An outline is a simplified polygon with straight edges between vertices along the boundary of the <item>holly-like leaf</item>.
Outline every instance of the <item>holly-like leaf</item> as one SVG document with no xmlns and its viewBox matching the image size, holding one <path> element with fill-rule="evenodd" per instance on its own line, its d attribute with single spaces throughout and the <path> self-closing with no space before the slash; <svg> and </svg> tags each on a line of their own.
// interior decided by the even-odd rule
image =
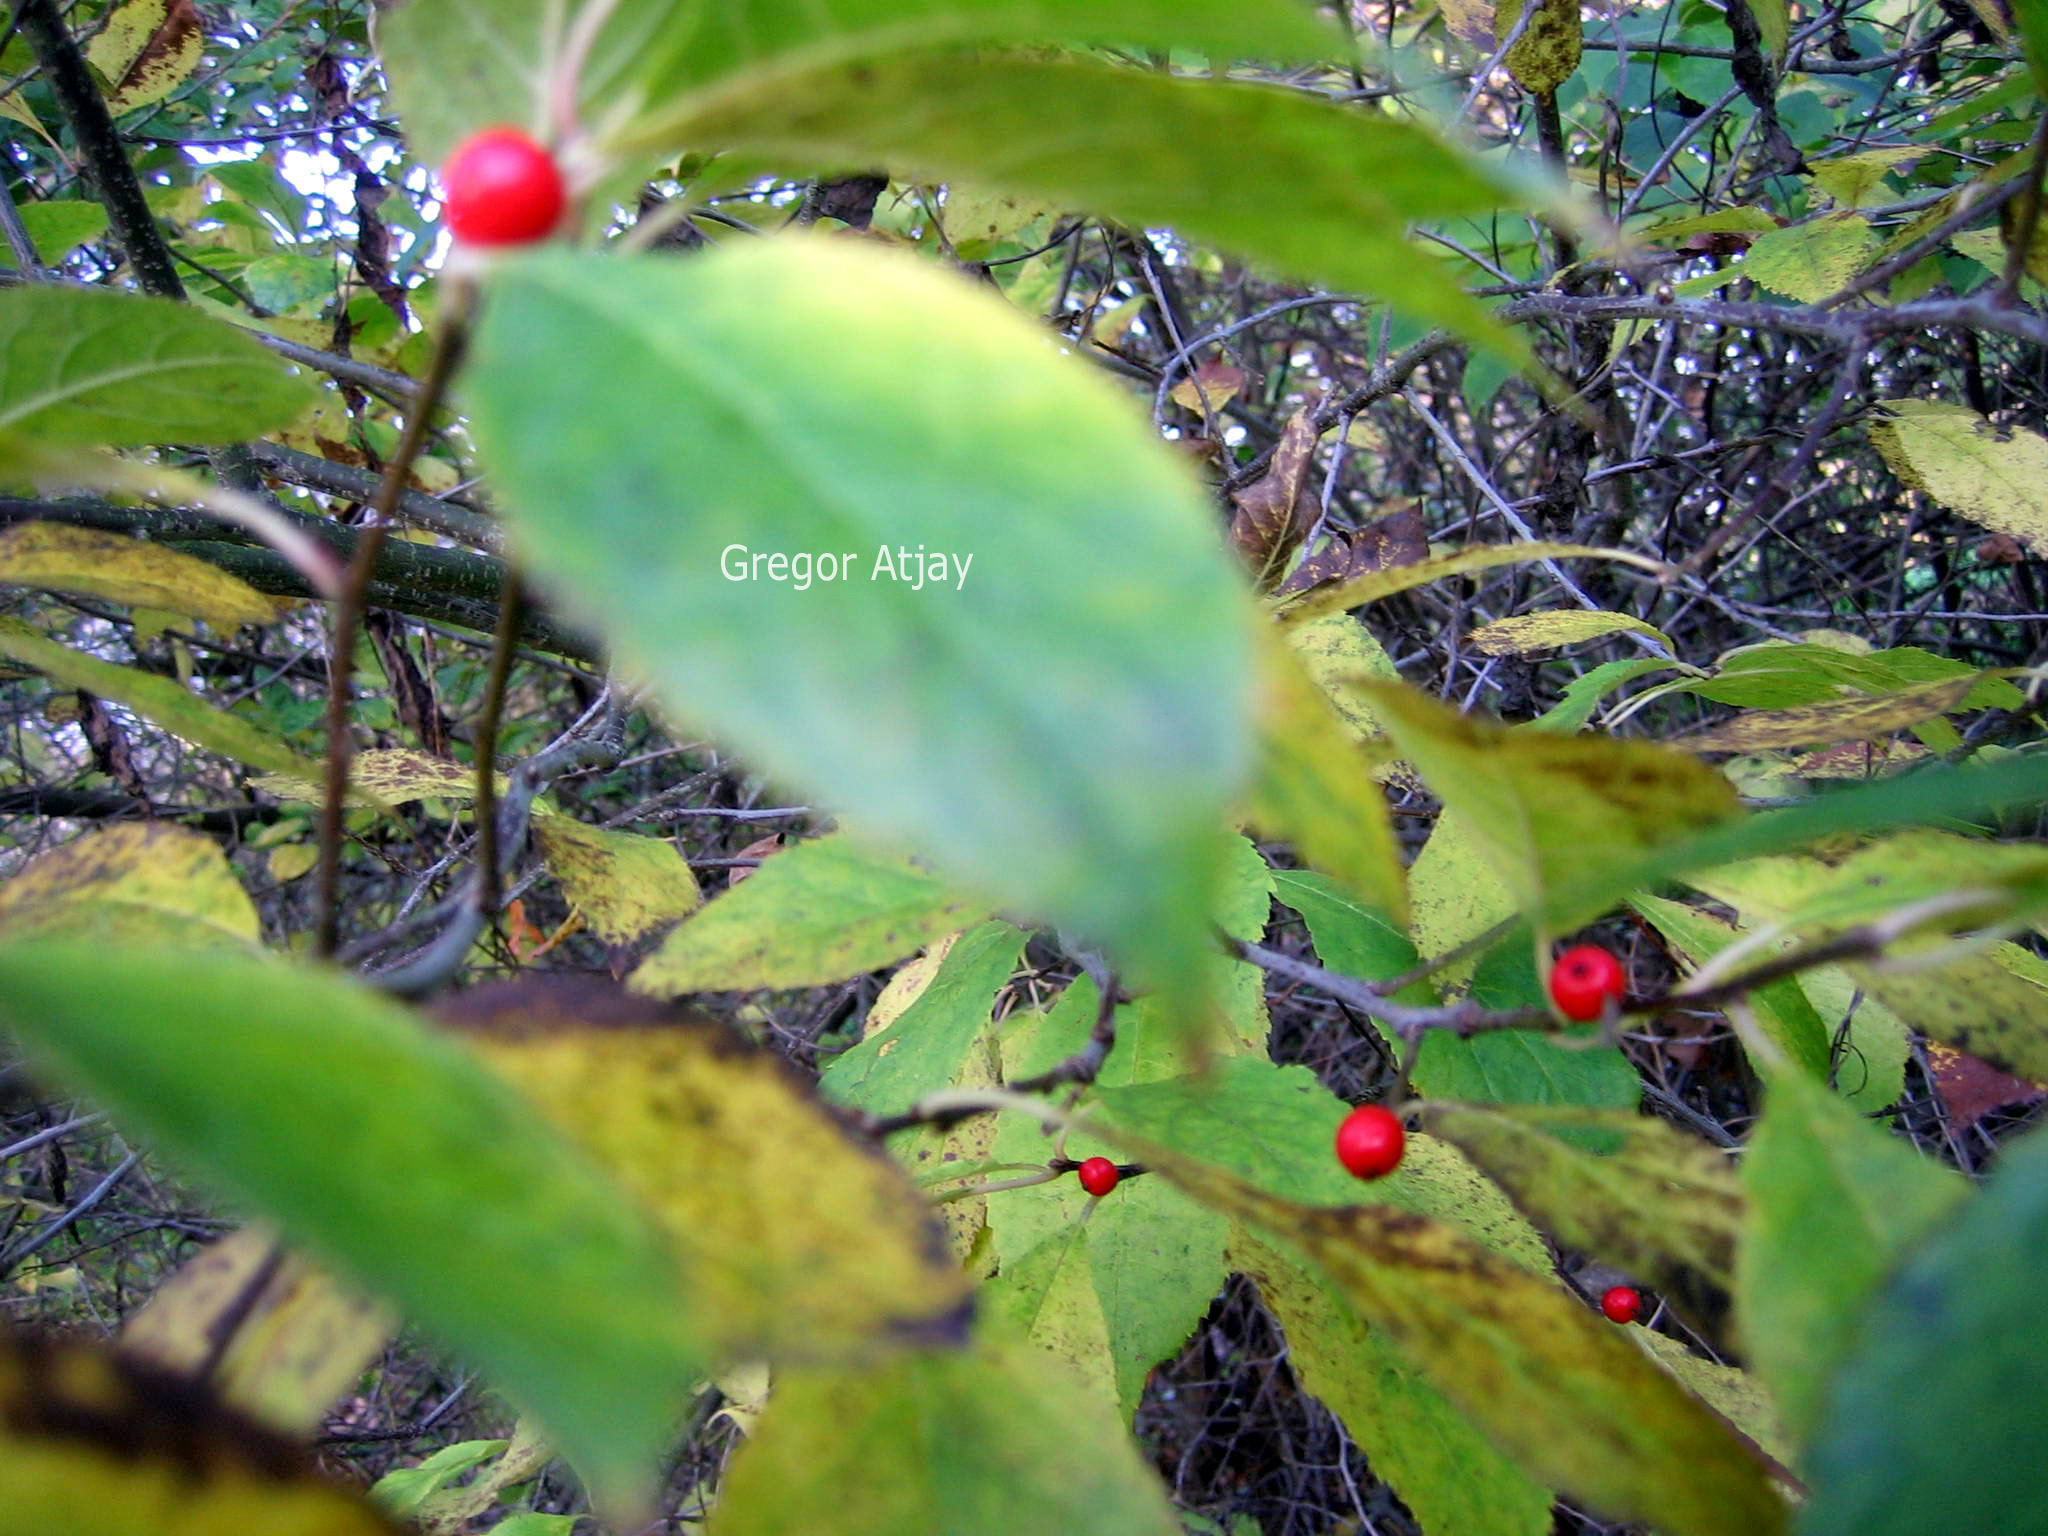
<svg viewBox="0 0 2048 1536">
<path fill-rule="evenodd" d="M 914 859 L 878 851 L 843 834 L 807 841 L 782 851 L 673 934 L 633 976 L 635 990 L 668 996 L 700 991 L 822 985 L 878 969 L 973 921 L 985 911 L 950 889 Z"/>
<path fill-rule="evenodd" d="M 34 284 L 0 291 L 0 353 L 8 364 L 0 373 L 0 434 L 20 434 L 43 446 L 234 442 L 288 426 L 315 402 L 316 388 L 246 334 L 187 305 L 125 293 Z"/>
<path fill-rule="evenodd" d="M 1408 894 L 1400 847 L 1383 791 L 1372 773 L 1372 759 L 1359 743 L 1354 727 L 1339 714 L 1339 703 L 1308 674 L 1309 658 L 1270 634 L 1261 645 L 1260 749 L 1250 811 L 1251 819 L 1265 834 L 1291 840 L 1304 860 L 1336 877 L 1397 918 L 1406 915 Z M 1332 622 L 1359 628 L 1340 614 Z"/>
<path fill-rule="evenodd" d="M 465 385 L 481 450 L 501 479 L 514 536 L 567 607 L 603 623 L 625 664 L 651 678 L 663 699 L 773 775 L 920 853 L 971 892 L 1081 932 L 1196 1004 L 1212 949 L 1203 919 L 1219 856 L 1218 822 L 1245 769 L 1250 685 L 1248 603 L 1210 533 L 1200 495 L 1114 386 L 1046 347 L 1040 330 L 1003 304 L 909 258 L 852 243 L 794 237 L 733 248 L 687 263 L 542 256 L 498 271 Z M 807 561 L 803 588 L 769 553 Z M 1116 557 L 1102 558 L 1101 530 L 1115 527 Z M 1067 449 L 1049 459 L 1030 445 L 1057 440 Z"/>
<path fill-rule="evenodd" d="M 1464 716 L 1402 684 L 1361 684 L 1395 745 L 1461 820 L 1525 911 L 1536 907 L 1628 854 L 1740 814 L 1736 791 L 1723 777 L 1692 757 L 1648 743 L 1513 729 Z M 1598 915 L 1602 907 L 1589 904 L 1558 915 L 1558 927 L 1569 927 Z"/>
<path fill-rule="evenodd" d="M 197 557 L 109 532 L 31 521 L 0 531 L 0 584 L 75 593 L 202 618 L 224 634 L 246 624 L 266 624 L 278 618 L 279 603 Z"/>
<path fill-rule="evenodd" d="M 1445 1104 L 1429 1108 L 1424 1121 L 1508 1191 L 1523 1212 L 1566 1247 L 1582 1250 L 1666 1290 L 1687 1290 L 1691 1271 L 1724 1288 L 1731 1284 L 1743 1205 L 1736 1172 L 1726 1153 L 1642 1115 L 1552 1107 L 1483 1108 L 1476 1105 Z"/>
<path fill-rule="evenodd" d="M 1595 610 L 1562 609 L 1530 613 L 1501 619 L 1478 628 L 1467 637 L 1474 648 L 1487 655 L 1519 655 L 1567 646 L 1622 632 L 1639 633 L 1654 639 L 1672 651 L 1671 640 L 1653 625 L 1629 615 Z"/>
<path fill-rule="evenodd" d="M 96 1098 L 172 1160 L 275 1219 L 289 1236 L 403 1309 L 423 1330 L 474 1363 L 540 1417 L 604 1502 L 630 1511 L 650 1489 L 656 1454 L 704 1357 L 689 1285 L 656 1220 L 586 1153 L 542 1124 L 525 1101 L 452 1041 L 432 1033 L 398 1006 L 337 974 L 251 956 L 31 942 L 0 946 L 0 1020 L 17 1032 L 33 1057 Z"/>
<path fill-rule="evenodd" d="M 199 9 L 193 0 L 125 0 L 111 10 L 87 51 L 88 60 L 106 82 L 107 107 L 115 116 L 166 98 L 192 75 L 202 59 L 206 38 Z"/>
</svg>

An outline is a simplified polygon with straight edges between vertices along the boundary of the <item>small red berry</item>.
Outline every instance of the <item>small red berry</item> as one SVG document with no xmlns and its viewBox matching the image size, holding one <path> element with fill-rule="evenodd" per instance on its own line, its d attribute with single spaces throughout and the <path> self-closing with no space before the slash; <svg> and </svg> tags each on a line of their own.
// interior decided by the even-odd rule
<svg viewBox="0 0 2048 1536">
<path fill-rule="evenodd" d="M 1602 1017 L 1609 999 L 1619 1001 L 1626 994 L 1626 980 L 1620 961 L 1609 951 L 1597 945 L 1586 944 L 1570 948 L 1556 959 L 1550 977 L 1550 994 L 1558 1010 L 1568 1019 L 1578 1022 L 1588 1022 Z"/>
<path fill-rule="evenodd" d="M 1405 1147 L 1405 1129 L 1399 1117 L 1382 1105 L 1368 1104 L 1353 1109 L 1339 1127 L 1335 1140 L 1336 1155 L 1344 1167 L 1357 1178 L 1369 1180 L 1382 1178 L 1394 1171 L 1401 1161 Z"/>
<path fill-rule="evenodd" d="M 1611 1321 L 1618 1324 L 1634 1323 L 1640 1316 L 1642 1311 L 1642 1300 L 1640 1295 L 1633 1287 L 1617 1285 L 1607 1290 L 1601 1298 L 1601 1311 Z"/>
<path fill-rule="evenodd" d="M 1108 1195 L 1118 1184 L 1121 1176 L 1117 1165 L 1105 1157 L 1090 1157 L 1080 1164 L 1077 1171 L 1080 1184 L 1089 1195 L 1098 1198 Z"/>
<path fill-rule="evenodd" d="M 447 192 L 444 216 L 456 238 L 478 246 L 527 244 L 544 238 L 558 225 L 567 203 L 567 191 L 559 166 L 550 151 L 516 128 L 502 126 L 483 129 L 462 143 L 449 158 L 442 175 Z"/>
</svg>

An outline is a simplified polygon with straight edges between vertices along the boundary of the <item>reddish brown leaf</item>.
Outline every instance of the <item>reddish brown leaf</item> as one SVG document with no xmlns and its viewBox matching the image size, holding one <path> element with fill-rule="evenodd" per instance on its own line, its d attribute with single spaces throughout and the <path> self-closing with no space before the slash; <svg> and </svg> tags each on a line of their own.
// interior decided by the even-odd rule
<svg viewBox="0 0 2048 1536">
<path fill-rule="evenodd" d="M 764 860 L 776 853 L 782 847 L 780 834 L 770 834 L 742 848 L 737 854 L 737 858 Z M 728 888 L 734 887 L 753 874 L 757 866 L 742 865 L 731 868 L 728 878 Z"/>
<path fill-rule="evenodd" d="M 1304 559 L 1280 589 L 1286 592 L 1304 591 L 1327 584 L 1338 583 L 1385 569 L 1417 563 L 1428 557 L 1427 532 L 1415 501 L 1403 498 L 1389 504 L 1391 509 L 1375 522 L 1357 530 L 1332 530 L 1328 542 Z"/>
<path fill-rule="evenodd" d="M 2007 1073 L 1975 1056 L 1940 1043 L 1929 1042 L 1927 1049 L 1936 1089 L 1959 1129 L 1967 1129 L 1992 1111 L 2010 1105 L 2031 1105 L 2048 1095 L 2048 1087 Z"/>
<path fill-rule="evenodd" d="M 1309 482 L 1318 433 L 1308 407 L 1289 418 L 1263 477 L 1232 496 L 1237 509 L 1231 527 L 1231 541 L 1254 574 L 1258 588 L 1269 591 L 1284 570 L 1289 558 L 1314 525 L 1320 503 L 1316 490 Z"/>
</svg>

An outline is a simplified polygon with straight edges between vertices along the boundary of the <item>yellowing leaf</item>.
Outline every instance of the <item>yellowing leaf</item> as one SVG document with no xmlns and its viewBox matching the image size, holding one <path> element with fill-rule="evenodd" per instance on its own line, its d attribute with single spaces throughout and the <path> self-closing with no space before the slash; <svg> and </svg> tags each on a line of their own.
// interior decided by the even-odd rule
<svg viewBox="0 0 2048 1536">
<path fill-rule="evenodd" d="M 119 1338 L 123 1355 L 188 1378 L 210 1366 L 210 1381 L 227 1403 L 280 1432 L 304 1437 L 318 1428 L 329 1405 L 352 1386 L 398 1326 L 397 1314 L 337 1282 L 295 1253 L 285 1252 L 274 1230 L 252 1225 L 220 1239 L 170 1275 L 141 1310 L 128 1318 Z"/>
<path fill-rule="evenodd" d="M 114 942 L 165 941 L 190 945 L 255 945 L 261 937 L 255 908 L 217 844 L 203 835 L 160 822 L 107 826 L 43 854 L 0 883 L 0 934 L 10 941 L 31 938 L 97 938 Z"/>
<path fill-rule="evenodd" d="M 1553 1283 L 1490 1252 L 1447 1223 L 1383 1207 L 1317 1209 L 1267 1195 L 1214 1168 L 1133 1138 L 1127 1149 L 1211 1208 L 1278 1238 L 1311 1259 L 1349 1306 L 1425 1372 L 1428 1380 L 1529 1473 L 1613 1520 L 1643 1520 L 1674 1536 L 1763 1536 L 1786 1529 L 1787 1509 L 1753 1450 L 1641 1355 L 1623 1335 Z"/>
<path fill-rule="evenodd" d="M 1372 772 L 1373 760 L 1357 739 L 1364 722 L 1343 719 L 1337 701 L 1306 673 L 1311 657 L 1267 634 L 1261 647 L 1260 751 L 1248 815 L 1264 833 L 1292 841 L 1305 861 L 1352 887 L 1405 925 L 1408 908 L 1407 882 L 1386 799 Z M 1319 622 L 1301 626 L 1313 645 L 1325 632 Z M 1341 697 L 1362 715 L 1365 708 L 1348 688 Z M 1360 627 L 1340 613 L 1330 623 Z"/>
<path fill-rule="evenodd" d="M 1495 29 L 1500 41 L 1509 37 L 1531 6 L 1537 7 L 1517 41 L 1507 50 L 1503 62 L 1519 83 L 1539 96 L 1553 93 L 1577 70 L 1583 50 L 1583 25 L 1576 0 L 1510 0 L 1496 8 Z"/>
<path fill-rule="evenodd" d="M 2048 553 L 2048 438 L 2022 428 L 1998 428 L 1965 406 L 1932 401 L 1894 400 L 1880 403 L 1893 417 L 1872 427 L 1872 441 L 1901 481 L 1970 520 L 2023 541 L 2037 554 Z"/>
<path fill-rule="evenodd" d="M 219 1536 L 230 1531 L 267 1536 L 397 1536 L 396 1528 L 351 1494 L 320 1479 L 310 1461 L 292 1445 L 229 1413 L 205 1397 L 124 1363 L 98 1347 L 79 1342 L 58 1343 L 0 1332 L 0 1536 L 69 1536 Z"/>
<path fill-rule="evenodd" d="M 1873 697 L 1860 697 L 1782 710 L 1760 710 L 1743 713 L 1720 725 L 1676 739 L 1672 745 L 1696 752 L 1748 752 L 1768 749 L 1825 746 L 1844 741 L 1878 739 L 1961 707 L 1978 682 L 1976 673 Z"/>
<path fill-rule="evenodd" d="M 533 1099 L 547 1118 L 598 1156 L 661 1220 L 688 1265 L 693 1311 L 725 1359 L 842 1360 L 867 1356 L 913 1339 L 952 1339 L 964 1323 L 968 1282 L 946 1254 L 926 1205 L 890 1159 L 849 1132 L 781 1059 L 749 1047 L 726 1027 L 599 982 L 494 986 L 464 994 L 444 1009 L 482 1056 Z"/>
<path fill-rule="evenodd" d="M 802 843 L 778 854 L 672 934 L 632 977 L 635 991 L 671 996 L 700 991 L 806 986 L 838 981 L 884 966 L 973 921 L 983 909 L 936 878 L 916 859 L 871 850 L 843 834 Z"/>
<path fill-rule="evenodd" d="M 1630 854 L 1738 815 L 1738 796 L 1724 778 L 1691 756 L 1643 742 L 1511 728 L 1464 716 L 1404 685 L 1372 684 L 1366 690 L 1396 746 L 1463 821 L 1471 837 L 1508 884 L 1519 905 L 1529 909 Z M 1556 918 L 1565 929 L 1598 913 L 1597 907 Z"/>
<path fill-rule="evenodd" d="M 1412 563 L 1372 572 L 1330 588 L 1320 588 L 1281 610 L 1284 623 L 1301 624 L 1328 614 L 1350 610 L 1435 581 L 1510 564 L 1562 558 L 1610 558 L 1656 570 L 1663 568 L 1656 562 L 1616 551 L 1561 543 L 1535 542 L 1500 546 L 1473 546 Z"/>
<path fill-rule="evenodd" d="M 1675 654 L 1675 647 L 1661 630 L 1631 615 L 1579 609 L 1541 611 L 1494 621 L 1471 632 L 1467 639 L 1484 655 L 1518 655 L 1565 646 L 1621 632 L 1632 632 L 1650 636 Z"/>
<path fill-rule="evenodd" d="M 26 624 L 0 615 L 0 655 L 32 667 L 64 686 L 83 689 L 131 708 L 161 728 L 196 745 L 254 767 L 316 781 L 320 766 L 292 751 L 283 741 L 239 716 L 216 708 L 176 681 L 92 657 L 40 635 Z"/>
<path fill-rule="evenodd" d="M 1770 291 L 1807 303 L 1816 303 L 1845 287 L 1873 258 L 1877 241 L 1867 221 L 1859 213 L 1844 211 L 1766 233 L 1754 241 L 1739 271 Z"/>
<path fill-rule="evenodd" d="M 475 772 L 469 766 L 404 747 L 366 750 L 352 755 L 350 763 L 350 794 L 358 803 L 393 804 L 432 798 L 466 803 L 475 797 Z M 264 775 L 256 781 L 258 787 L 282 798 L 315 801 L 322 796 L 323 779 L 315 764 L 311 773 Z M 497 783 L 502 794 L 507 782 L 501 773 Z"/>
<path fill-rule="evenodd" d="M 1186 409 L 1207 415 L 1222 410 L 1244 387 L 1248 377 L 1243 370 L 1223 361 L 1212 361 L 1203 365 L 1179 380 L 1169 392 L 1169 398 Z"/>
<path fill-rule="evenodd" d="M 631 943 L 687 915 L 703 900 L 687 862 L 673 844 L 663 839 L 592 827 L 561 816 L 537 818 L 532 829 L 545 863 L 596 933 L 611 944 Z"/>
<path fill-rule="evenodd" d="M 279 614 L 277 602 L 200 559 L 173 549 L 98 530 L 31 521 L 0 531 L 0 585 L 11 584 L 99 597 L 134 606 L 165 609 L 203 619 L 224 633 L 245 624 L 271 623 Z"/>
<path fill-rule="evenodd" d="M 195 0 L 127 0 L 114 9 L 88 48 L 87 58 L 107 83 L 108 108 L 116 116 L 167 97 L 194 72 L 201 59 L 206 38 Z"/>
</svg>

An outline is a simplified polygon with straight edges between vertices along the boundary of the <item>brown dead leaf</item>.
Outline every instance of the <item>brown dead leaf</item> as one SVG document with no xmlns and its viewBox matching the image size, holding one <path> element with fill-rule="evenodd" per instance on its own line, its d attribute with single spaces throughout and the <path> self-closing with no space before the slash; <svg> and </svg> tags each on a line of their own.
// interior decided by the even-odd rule
<svg viewBox="0 0 2048 1536">
<path fill-rule="evenodd" d="M 1306 406 L 1289 419 L 1263 476 L 1233 496 L 1236 509 L 1230 531 L 1232 543 L 1250 569 L 1260 590 L 1271 590 L 1295 549 L 1313 526 L 1319 507 L 1318 497 L 1309 482 L 1318 431 Z"/>
<path fill-rule="evenodd" d="M 782 845 L 780 834 L 768 834 L 738 851 L 737 858 L 764 860 L 779 850 Z M 728 879 L 728 889 L 734 887 L 755 873 L 757 866 L 741 865 L 731 868 Z"/>
<path fill-rule="evenodd" d="M 1939 1042 L 1928 1042 L 1927 1051 L 1935 1086 L 1958 1129 L 1969 1129 L 1990 1112 L 2009 1105 L 2032 1105 L 2048 1095 L 2048 1087 L 2003 1071 L 1975 1056 Z"/>
<path fill-rule="evenodd" d="M 1171 400 L 1189 410 L 1208 415 L 1218 412 L 1243 390 L 1249 377 L 1244 370 L 1221 360 L 1215 360 L 1201 365 L 1174 385 L 1169 394 Z"/>
<path fill-rule="evenodd" d="M 1328 542 L 1305 558 L 1280 589 L 1285 592 L 1296 592 L 1346 581 L 1381 570 L 1418 563 L 1429 555 L 1427 535 L 1417 503 L 1404 497 L 1389 504 L 1390 509 L 1375 522 L 1357 530 L 1332 530 Z"/>
</svg>

